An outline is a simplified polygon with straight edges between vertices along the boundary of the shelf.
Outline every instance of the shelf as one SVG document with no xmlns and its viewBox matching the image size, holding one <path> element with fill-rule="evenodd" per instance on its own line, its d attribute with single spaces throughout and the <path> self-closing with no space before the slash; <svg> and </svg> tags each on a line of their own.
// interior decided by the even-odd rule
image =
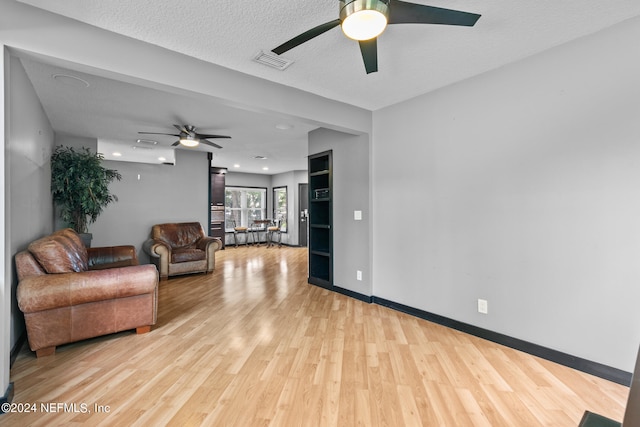
<svg viewBox="0 0 640 427">
<path fill-rule="evenodd" d="M 333 268 L 332 203 L 332 151 L 327 151 L 309 156 L 309 179 L 308 183 L 309 189 L 309 237 L 308 241 L 309 255 L 309 283 L 329 288 L 333 287 Z"/>
<path fill-rule="evenodd" d="M 330 156 L 329 152 L 321 153 L 309 157 L 309 167 L 308 169 L 310 173 L 325 172 L 330 172 L 331 168 L 331 161 Z"/>
<path fill-rule="evenodd" d="M 329 252 L 316 250 L 310 250 L 310 253 L 314 255 L 325 257 L 330 257 L 331 255 Z"/>
<path fill-rule="evenodd" d="M 311 203 L 309 213 L 309 220 L 310 224 L 325 225 L 331 225 L 332 221 L 331 214 L 331 202 L 326 202 L 324 203 Z"/>
<path fill-rule="evenodd" d="M 309 178 L 309 182 L 310 192 L 312 196 L 315 195 L 315 192 L 325 190 L 330 194 L 330 174 L 320 174 L 312 175 L 310 174 Z"/>
<path fill-rule="evenodd" d="M 322 255 L 311 252 L 310 255 L 309 272 L 310 278 L 312 277 L 323 281 L 324 282 L 331 282 L 331 260 L 330 256 Z"/>
<path fill-rule="evenodd" d="M 310 234 L 312 238 L 309 245 L 309 250 L 330 255 L 331 251 L 331 242 L 332 240 L 331 225 L 327 224 L 313 224 L 310 229 Z"/>
</svg>

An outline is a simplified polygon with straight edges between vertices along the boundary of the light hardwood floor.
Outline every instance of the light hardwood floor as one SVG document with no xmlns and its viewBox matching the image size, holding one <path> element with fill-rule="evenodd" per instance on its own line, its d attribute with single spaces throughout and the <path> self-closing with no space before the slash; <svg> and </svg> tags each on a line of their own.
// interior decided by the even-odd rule
<svg viewBox="0 0 640 427">
<path fill-rule="evenodd" d="M 55 355 L 37 360 L 25 344 L 10 373 L 15 387 L 14 402 L 36 404 L 38 412 L 0 415 L 0 425 L 96 425 L 319 426 L 577 426 L 585 409 L 621 421 L 629 391 L 626 387 L 377 305 L 368 304 L 306 283 L 306 248 L 233 247 L 218 252 L 214 274 L 173 278 L 160 283 L 158 324 L 144 336 L 126 332 L 58 347 Z M 47 404 L 60 412 L 43 413 L 42 403 Z"/>
</svg>

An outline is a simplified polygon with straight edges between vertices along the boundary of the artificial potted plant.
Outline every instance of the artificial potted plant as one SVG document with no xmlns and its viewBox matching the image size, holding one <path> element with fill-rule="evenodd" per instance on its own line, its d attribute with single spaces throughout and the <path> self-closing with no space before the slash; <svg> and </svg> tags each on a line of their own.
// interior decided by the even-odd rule
<svg viewBox="0 0 640 427">
<path fill-rule="evenodd" d="M 61 219 L 71 228 L 81 235 L 86 245 L 90 246 L 91 236 L 88 232 L 88 225 L 94 222 L 108 204 L 117 200 L 116 196 L 110 193 L 108 186 L 115 179 L 120 180 L 121 176 L 117 171 L 103 167 L 102 162 L 104 156 L 99 153 L 92 153 L 89 149 L 84 147 L 77 151 L 70 147 L 59 146 L 54 149 L 51 159 L 51 190 L 54 203 L 58 206 Z"/>
</svg>

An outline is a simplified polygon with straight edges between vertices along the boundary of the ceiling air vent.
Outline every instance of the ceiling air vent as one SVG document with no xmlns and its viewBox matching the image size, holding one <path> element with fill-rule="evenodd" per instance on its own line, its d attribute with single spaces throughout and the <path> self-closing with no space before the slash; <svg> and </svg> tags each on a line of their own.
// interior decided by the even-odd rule
<svg viewBox="0 0 640 427">
<path fill-rule="evenodd" d="M 285 70 L 288 67 L 295 61 L 289 60 L 271 52 L 265 52 L 261 50 L 253 58 L 254 61 L 270 67 L 275 68 L 281 71 Z"/>
<path fill-rule="evenodd" d="M 154 146 L 158 144 L 158 142 L 154 140 L 144 139 L 137 139 L 136 142 L 137 144 L 142 145 L 150 146 Z"/>
</svg>

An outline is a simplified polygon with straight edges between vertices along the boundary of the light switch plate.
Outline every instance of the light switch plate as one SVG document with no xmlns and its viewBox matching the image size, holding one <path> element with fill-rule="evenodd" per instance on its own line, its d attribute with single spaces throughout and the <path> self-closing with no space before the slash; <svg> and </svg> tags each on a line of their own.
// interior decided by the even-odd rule
<svg viewBox="0 0 640 427">
<path fill-rule="evenodd" d="M 483 299 L 478 299 L 478 312 L 484 314 L 488 314 L 488 304 L 487 300 Z"/>
</svg>

